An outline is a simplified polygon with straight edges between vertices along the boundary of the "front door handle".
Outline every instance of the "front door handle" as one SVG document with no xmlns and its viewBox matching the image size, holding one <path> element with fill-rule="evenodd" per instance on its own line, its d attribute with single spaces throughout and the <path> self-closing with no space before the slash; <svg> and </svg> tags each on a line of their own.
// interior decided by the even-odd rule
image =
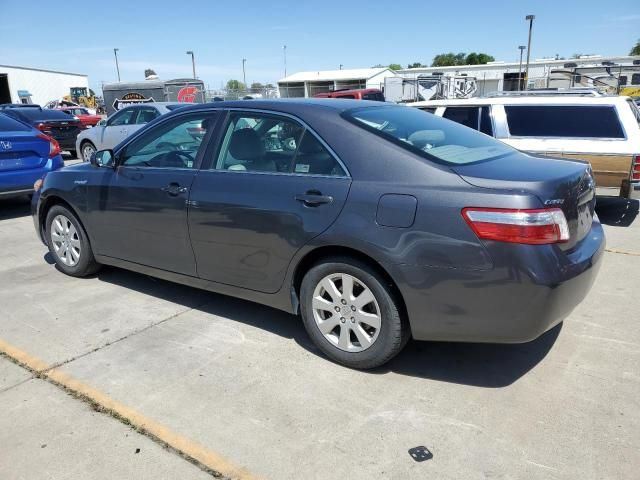
<svg viewBox="0 0 640 480">
<path fill-rule="evenodd" d="M 172 196 L 176 196 L 182 193 L 186 193 L 189 189 L 186 187 L 181 187 L 179 184 L 175 183 L 171 183 L 165 187 L 160 188 L 162 191 L 167 193 Z"/>
<path fill-rule="evenodd" d="M 311 207 L 315 207 L 323 204 L 327 204 L 333 202 L 333 197 L 326 195 L 322 195 L 320 191 L 311 190 L 303 194 L 299 194 L 295 195 L 295 200 L 302 202 L 306 206 Z"/>
</svg>

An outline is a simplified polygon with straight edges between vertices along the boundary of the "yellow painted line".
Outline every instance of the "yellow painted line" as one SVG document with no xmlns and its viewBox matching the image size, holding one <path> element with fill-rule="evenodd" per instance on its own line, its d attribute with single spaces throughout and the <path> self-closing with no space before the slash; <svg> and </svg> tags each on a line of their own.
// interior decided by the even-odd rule
<svg viewBox="0 0 640 480">
<path fill-rule="evenodd" d="M 635 256 L 640 256 L 640 253 L 636 252 L 632 252 L 628 251 L 615 249 L 609 248 L 605 248 L 605 251 L 608 252 L 620 254 Z"/>
<path fill-rule="evenodd" d="M 258 478 L 246 470 L 235 466 L 222 456 L 156 422 L 133 409 L 115 400 L 108 395 L 55 368 L 51 368 L 46 362 L 23 351 L 0 339 L 0 352 L 34 372 L 42 378 L 45 378 L 71 392 L 86 398 L 93 402 L 103 409 L 115 413 L 117 417 L 127 422 L 137 429 L 141 430 L 152 437 L 168 445 L 183 455 L 198 462 L 206 467 L 227 477 L 240 480 L 257 480 Z"/>
</svg>

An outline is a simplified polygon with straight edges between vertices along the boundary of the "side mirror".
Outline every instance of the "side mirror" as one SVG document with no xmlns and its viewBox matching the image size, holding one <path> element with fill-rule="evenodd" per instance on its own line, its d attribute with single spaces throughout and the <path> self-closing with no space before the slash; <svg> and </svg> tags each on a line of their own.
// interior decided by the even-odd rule
<svg viewBox="0 0 640 480">
<path fill-rule="evenodd" d="M 101 150 L 92 154 L 90 158 L 90 162 L 93 166 L 97 167 L 108 168 L 112 168 L 115 166 L 114 155 L 112 150 Z"/>
<path fill-rule="evenodd" d="M 100 120 L 97 124 L 97 126 L 106 126 L 107 124 L 107 120 L 105 119 Z"/>
</svg>

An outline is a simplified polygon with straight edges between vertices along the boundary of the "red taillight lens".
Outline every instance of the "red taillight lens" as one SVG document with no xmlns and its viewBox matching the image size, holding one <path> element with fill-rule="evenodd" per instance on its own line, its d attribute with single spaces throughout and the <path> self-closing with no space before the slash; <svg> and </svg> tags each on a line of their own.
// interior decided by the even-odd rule
<svg viewBox="0 0 640 480">
<path fill-rule="evenodd" d="M 52 158 L 57 155 L 61 152 L 60 146 L 56 139 L 53 138 L 49 136 L 42 134 L 41 134 L 37 137 L 43 139 L 49 142 L 50 146 L 49 154 L 49 158 Z"/>
<path fill-rule="evenodd" d="M 640 155 L 638 155 L 634 157 L 634 158 L 632 166 L 631 179 L 634 181 L 640 181 Z"/>
<path fill-rule="evenodd" d="M 471 207 L 462 209 L 462 214 L 465 220 L 480 239 L 492 240 L 513 243 L 537 245 L 544 244 L 561 243 L 569 240 L 570 234 L 565 215 L 560 208 L 540 209 L 504 209 Z"/>
</svg>

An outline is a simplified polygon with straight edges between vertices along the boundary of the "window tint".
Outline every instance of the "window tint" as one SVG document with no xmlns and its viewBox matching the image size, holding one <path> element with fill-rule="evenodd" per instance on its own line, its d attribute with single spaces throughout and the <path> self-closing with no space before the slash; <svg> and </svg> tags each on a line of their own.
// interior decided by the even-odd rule
<svg viewBox="0 0 640 480">
<path fill-rule="evenodd" d="M 479 111 L 479 107 L 447 107 L 443 115 L 444 118 L 451 120 L 468 127 L 477 130 L 479 129 L 479 119 L 478 115 Z"/>
<path fill-rule="evenodd" d="M 126 110 L 123 110 L 115 114 L 108 122 L 108 126 L 112 126 L 129 125 L 134 123 L 137 111 L 134 109 L 130 109 Z"/>
<path fill-rule="evenodd" d="M 485 106 L 481 108 L 480 127 L 481 132 L 490 136 L 493 136 L 493 128 L 490 113 L 490 106 Z"/>
<path fill-rule="evenodd" d="M 627 85 L 627 76 L 619 76 L 619 84 L 620 86 L 624 86 Z"/>
<path fill-rule="evenodd" d="M 219 170 L 225 170 L 241 172 L 270 172 L 327 175 L 346 175 L 334 158 L 314 136 L 295 121 L 271 115 L 251 114 L 243 114 L 239 113 L 232 116 L 226 130 L 221 149 L 218 155 L 215 168 Z"/>
<path fill-rule="evenodd" d="M 138 110 L 138 115 L 136 120 L 136 124 L 146 124 L 154 119 L 159 116 L 159 112 L 154 108 L 142 108 Z"/>
<path fill-rule="evenodd" d="M 32 128 L 28 126 L 1 113 L 0 114 L 0 132 L 7 132 L 26 131 L 30 131 Z"/>
<path fill-rule="evenodd" d="M 69 121 L 68 115 L 59 110 L 52 110 L 28 107 L 26 108 L 8 109 L 6 113 L 16 112 L 18 117 L 24 118 L 32 122 L 47 120 L 56 120 Z"/>
<path fill-rule="evenodd" d="M 167 168 L 195 168 L 195 161 L 205 135 L 208 130 L 214 126 L 215 117 L 200 113 L 176 118 L 152 129 L 129 145 L 123 154 L 123 164 L 127 166 Z"/>
<path fill-rule="evenodd" d="M 369 93 L 365 93 L 363 96 L 363 100 L 381 101 L 385 101 L 383 94 L 379 92 L 373 92 Z"/>
<path fill-rule="evenodd" d="M 464 164 L 491 159 L 515 152 L 513 148 L 503 143 L 455 123 L 447 122 L 436 116 L 417 109 L 398 106 L 355 108 L 342 114 L 345 118 L 352 120 L 356 124 L 432 161 L 448 164 Z"/>
<path fill-rule="evenodd" d="M 536 137 L 589 138 L 624 138 L 624 133 L 614 106 L 584 106 L 548 105 L 544 106 L 521 105 L 517 106 L 504 106 L 511 136 Z"/>
<path fill-rule="evenodd" d="M 346 94 L 348 95 L 337 95 L 333 98 L 344 99 L 354 99 L 357 97 L 354 95 Z"/>
<path fill-rule="evenodd" d="M 639 85 L 640 83 L 640 73 L 633 73 L 632 76 L 631 84 L 634 85 Z"/>
</svg>

